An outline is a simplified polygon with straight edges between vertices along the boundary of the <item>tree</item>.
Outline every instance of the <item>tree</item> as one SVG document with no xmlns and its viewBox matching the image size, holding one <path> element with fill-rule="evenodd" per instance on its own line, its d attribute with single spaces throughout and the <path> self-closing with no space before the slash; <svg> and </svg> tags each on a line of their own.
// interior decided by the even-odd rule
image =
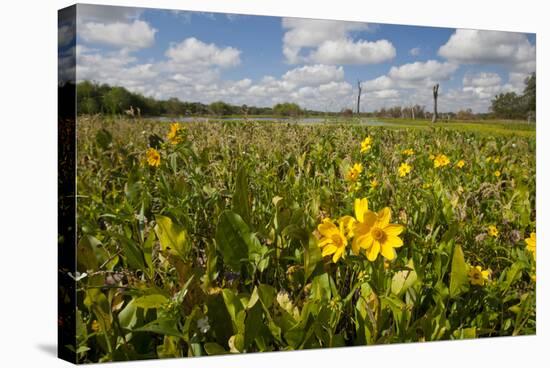
<svg viewBox="0 0 550 368">
<path fill-rule="evenodd" d="M 524 112 L 522 106 L 522 97 L 518 95 L 514 92 L 508 92 L 506 93 L 501 93 L 494 98 L 491 102 L 491 110 L 495 115 L 497 117 L 509 119 L 519 118 L 524 116 Z"/>
<path fill-rule="evenodd" d="M 218 102 L 214 102 L 209 105 L 209 110 L 210 110 L 212 114 L 219 116 L 227 115 L 231 114 L 231 106 L 226 103 L 221 101 L 216 101 Z"/>
<path fill-rule="evenodd" d="M 533 73 L 528 77 L 524 80 L 525 86 L 523 92 L 524 105 L 525 112 L 527 115 L 531 114 L 536 115 L 536 75 L 537 74 Z"/>
<path fill-rule="evenodd" d="M 437 84 L 433 86 L 433 90 L 434 106 L 434 110 L 432 119 L 432 123 L 436 123 L 437 121 L 438 116 L 437 109 L 437 100 L 438 96 L 439 84 Z"/>
<path fill-rule="evenodd" d="M 294 103 L 290 103 L 286 102 L 288 103 L 283 103 L 277 104 L 273 107 L 273 111 L 275 115 L 284 116 L 297 116 L 301 113 L 301 109 L 300 106 Z"/>
</svg>

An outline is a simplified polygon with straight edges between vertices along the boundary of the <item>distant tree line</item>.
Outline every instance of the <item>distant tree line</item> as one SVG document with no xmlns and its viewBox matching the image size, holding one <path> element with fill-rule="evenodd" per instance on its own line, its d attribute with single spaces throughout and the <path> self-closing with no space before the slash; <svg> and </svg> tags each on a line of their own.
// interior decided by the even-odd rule
<svg viewBox="0 0 550 368">
<path fill-rule="evenodd" d="M 175 97 L 164 100 L 159 100 L 129 91 L 123 87 L 95 83 L 88 81 L 83 81 L 77 84 L 77 114 L 123 114 L 128 111 L 140 112 L 142 116 L 200 116 L 211 115 L 216 116 L 239 115 L 257 115 L 294 116 L 323 114 L 316 111 L 302 109 L 296 103 L 279 103 L 272 107 L 261 107 L 242 105 L 233 105 L 220 101 L 213 102 L 209 104 L 182 101 Z"/>
<path fill-rule="evenodd" d="M 312 116 L 334 116 L 351 117 L 355 114 L 351 108 L 345 108 L 338 112 L 326 112 L 300 108 L 299 104 L 286 102 L 279 103 L 272 107 L 261 107 L 242 105 L 232 105 L 222 101 L 218 101 L 207 104 L 196 102 L 182 101 L 175 97 L 164 100 L 159 100 L 129 91 L 123 87 L 95 83 L 88 81 L 83 81 L 77 84 L 77 114 L 123 114 L 128 111 L 138 112 L 144 116 L 221 116 L 236 115 L 297 117 Z M 474 113 L 470 108 L 454 112 L 439 112 L 442 121 L 452 119 L 465 120 L 499 118 L 512 119 L 534 119 L 536 111 L 536 76 L 534 72 L 525 81 L 525 87 L 521 95 L 511 92 L 498 94 L 491 102 L 490 112 L 486 113 Z M 358 116 L 365 117 L 416 119 L 432 119 L 432 112 L 426 110 L 425 106 L 417 105 L 401 106 L 386 107 L 370 112 L 362 112 Z"/>
<path fill-rule="evenodd" d="M 500 93 L 491 101 L 491 111 L 497 118 L 516 119 L 535 119 L 536 113 L 536 74 L 532 73 L 524 82 L 525 86 L 522 94 L 520 95 L 514 92 Z"/>
</svg>

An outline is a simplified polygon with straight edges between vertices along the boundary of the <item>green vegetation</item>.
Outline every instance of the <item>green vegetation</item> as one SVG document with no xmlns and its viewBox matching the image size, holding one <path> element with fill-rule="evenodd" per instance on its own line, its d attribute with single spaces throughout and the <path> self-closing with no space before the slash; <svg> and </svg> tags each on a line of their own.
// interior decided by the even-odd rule
<svg viewBox="0 0 550 368">
<path fill-rule="evenodd" d="M 395 126 L 369 127 L 362 124 L 286 124 L 255 121 L 172 124 L 135 119 L 82 116 L 78 122 L 78 207 L 77 344 L 78 362 L 90 362 L 223 354 L 531 334 L 535 333 L 535 129 L 525 124 L 496 123 L 494 132 L 481 123 L 429 123 L 391 120 Z"/>
</svg>

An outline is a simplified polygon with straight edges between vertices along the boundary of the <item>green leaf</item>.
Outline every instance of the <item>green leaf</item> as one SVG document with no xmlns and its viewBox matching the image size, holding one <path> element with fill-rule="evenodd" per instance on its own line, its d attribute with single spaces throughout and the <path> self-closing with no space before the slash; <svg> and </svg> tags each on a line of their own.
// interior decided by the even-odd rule
<svg viewBox="0 0 550 368">
<path fill-rule="evenodd" d="M 464 255 L 462 249 L 460 245 L 455 245 L 451 266 L 450 285 L 450 297 L 455 298 L 464 292 L 468 290 L 468 266 L 464 259 Z"/>
<path fill-rule="evenodd" d="M 162 250 L 167 250 L 170 254 L 179 255 L 182 259 L 186 259 L 191 247 L 186 231 L 179 225 L 173 222 L 169 217 L 157 215 L 155 217 L 156 222 L 155 231 L 160 242 Z"/>
<path fill-rule="evenodd" d="M 249 245 L 251 249 L 258 247 L 254 239 L 256 237 L 251 234 L 249 228 L 239 215 L 231 211 L 224 211 L 219 218 L 216 233 L 216 244 L 222 255 L 225 263 L 236 272 L 241 271 L 241 261 L 248 259 Z"/>
<path fill-rule="evenodd" d="M 152 294 L 150 295 L 146 295 L 139 297 L 134 300 L 134 305 L 141 308 L 146 309 L 154 309 L 159 308 L 168 302 L 169 300 L 167 297 L 161 294 Z"/>
<path fill-rule="evenodd" d="M 94 248 L 101 244 L 101 242 L 92 236 L 87 235 L 82 237 L 78 243 L 77 248 L 77 268 L 79 272 L 85 272 L 89 270 L 97 270 L 99 266 L 98 262 Z"/>
<path fill-rule="evenodd" d="M 414 269 L 413 270 L 414 266 L 411 259 L 407 266 L 412 269 L 408 270 L 403 270 L 396 272 L 392 279 L 391 288 L 392 293 L 398 296 L 402 296 L 412 285 L 414 285 L 417 280 L 417 275 Z"/>
<path fill-rule="evenodd" d="M 311 298 L 318 301 L 323 300 L 330 300 L 331 296 L 331 290 L 329 276 L 326 272 L 321 275 L 314 277 L 312 281 L 311 292 Z"/>
<path fill-rule="evenodd" d="M 250 223 L 250 216 L 251 208 L 249 198 L 249 186 L 246 169 L 243 167 L 241 167 L 237 174 L 235 185 L 235 190 L 233 196 L 232 205 L 232 209 L 235 213 L 239 214 L 245 223 Z"/>
<path fill-rule="evenodd" d="M 208 342 L 204 344 L 204 349 L 208 355 L 219 355 L 228 354 L 229 352 L 225 350 L 222 346 L 216 343 L 212 342 Z"/>
<path fill-rule="evenodd" d="M 316 238 L 311 234 L 308 240 L 307 247 L 304 253 L 304 270 L 305 276 L 306 282 L 315 270 L 317 266 L 322 259 L 321 251 L 318 245 Z"/>
<path fill-rule="evenodd" d="M 135 329 L 132 331 L 139 332 L 151 332 L 159 334 L 164 335 L 174 336 L 184 338 L 183 334 L 177 329 L 177 321 L 173 319 L 165 318 L 160 318 L 145 325 L 141 327 Z"/>
</svg>

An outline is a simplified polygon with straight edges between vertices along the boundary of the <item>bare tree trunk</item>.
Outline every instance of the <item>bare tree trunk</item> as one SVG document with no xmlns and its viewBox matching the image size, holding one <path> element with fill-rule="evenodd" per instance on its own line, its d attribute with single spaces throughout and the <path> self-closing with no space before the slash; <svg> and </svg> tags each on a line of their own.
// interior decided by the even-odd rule
<svg viewBox="0 0 550 368">
<path fill-rule="evenodd" d="M 439 84 L 437 84 L 433 86 L 433 90 L 434 106 L 434 110 L 432 119 L 432 123 L 436 123 L 438 118 L 437 106 L 437 102 L 438 94 Z"/>
<path fill-rule="evenodd" d="M 411 111 L 412 120 L 415 120 L 415 106 L 412 106 Z"/>
<path fill-rule="evenodd" d="M 360 101 L 362 89 L 361 88 L 361 83 L 358 79 L 357 83 L 358 89 L 357 106 L 357 115 L 359 115 L 360 111 Z"/>
</svg>

